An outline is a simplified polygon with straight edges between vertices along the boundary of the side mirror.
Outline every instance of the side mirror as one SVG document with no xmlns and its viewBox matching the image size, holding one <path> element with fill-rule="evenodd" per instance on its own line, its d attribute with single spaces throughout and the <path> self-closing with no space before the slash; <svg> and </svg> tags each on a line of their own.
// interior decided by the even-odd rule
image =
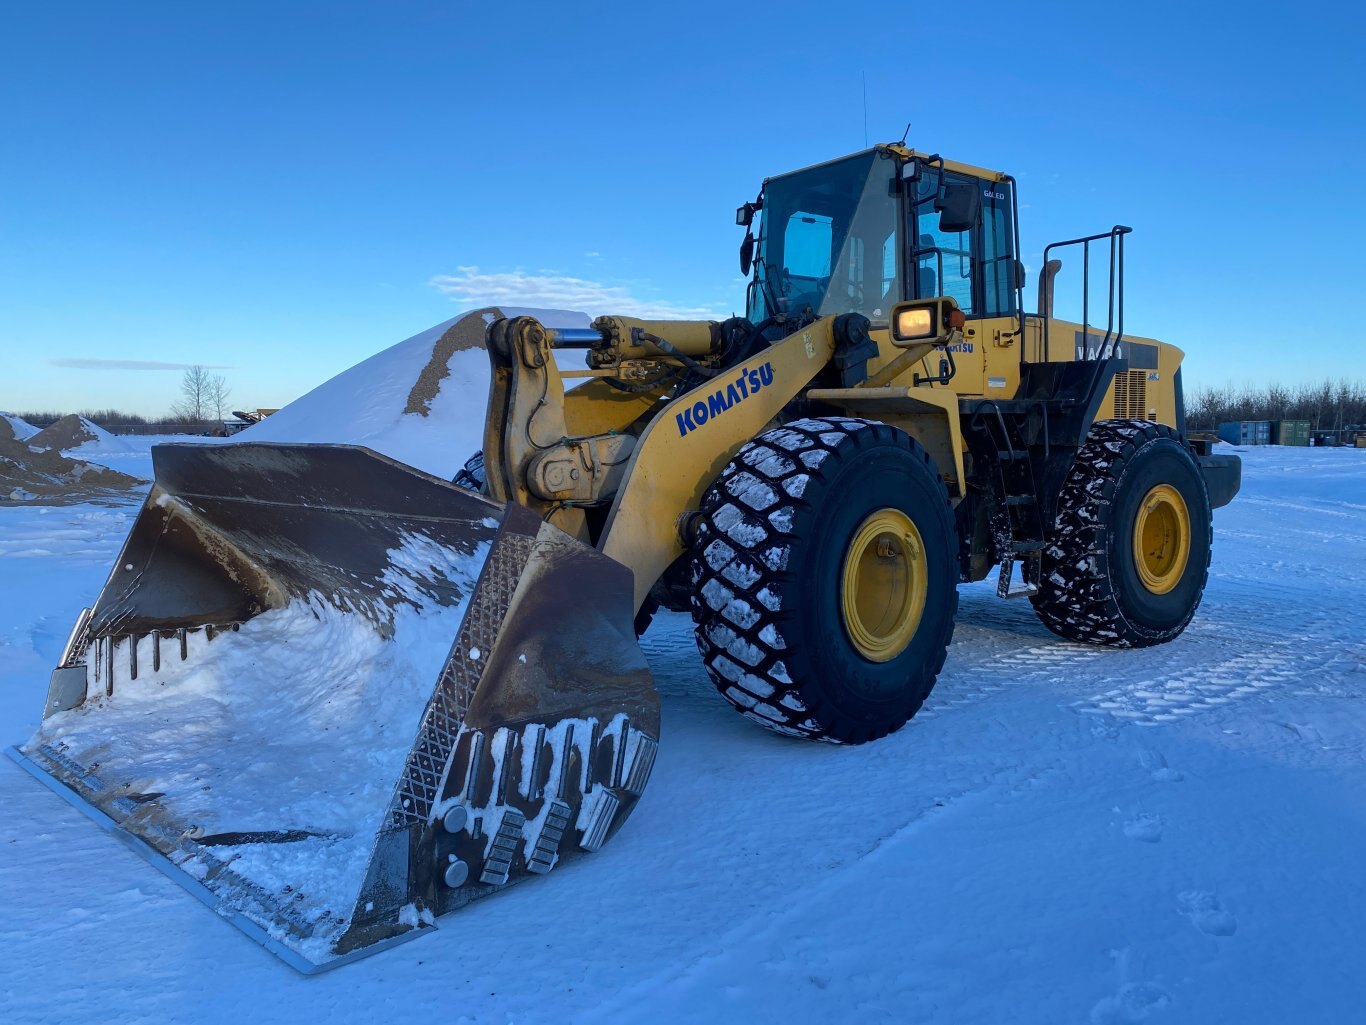
<svg viewBox="0 0 1366 1025">
<path fill-rule="evenodd" d="M 961 232 L 970 230 L 976 226 L 980 216 L 982 195 L 978 183 L 963 183 L 949 182 L 944 184 L 940 194 L 935 200 L 935 210 L 940 213 L 940 230 L 947 232 Z"/>
<path fill-rule="evenodd" d="M 740 247 L 740 267 L 743 278 L 749 276 L 752 264 L 755 244 L 755 237 L 748 231 Z"/>
</svg>

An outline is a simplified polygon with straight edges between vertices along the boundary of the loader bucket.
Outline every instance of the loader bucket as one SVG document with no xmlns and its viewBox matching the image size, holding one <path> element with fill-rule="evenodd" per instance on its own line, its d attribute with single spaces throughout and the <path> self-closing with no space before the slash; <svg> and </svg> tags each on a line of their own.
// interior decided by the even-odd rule
<svg viewBox="0 0 1366 1025">
<path fill-rule="evenodd" d="M 296 968 L 312 973 L 417 933 L 437 917 L 583 851 L 595 851 L 618 829 L 642 793 L 653 763 L 659 724 L 658 695 L 634 634 L 631 571 L 517 506 L 505 507 L 361 447 L 240 443 L 154 447 L 155 484 L 94 607 L 82 615 L 52 680 L 42 726 L 15 758 Z"/>
</svg>

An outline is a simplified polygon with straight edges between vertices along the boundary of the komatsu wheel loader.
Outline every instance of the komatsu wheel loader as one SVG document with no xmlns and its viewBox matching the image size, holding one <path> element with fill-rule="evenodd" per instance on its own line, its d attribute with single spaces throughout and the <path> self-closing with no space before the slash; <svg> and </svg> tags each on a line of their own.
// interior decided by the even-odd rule
<svg viewBox="0 0 1366 1025">
<path fill-rule="evenodd" d="M 250 443 L 154 448 L 155 483 L 98 601 L 81 615 L 50 685 L 43 727 L 15 757 L 300 969 L 328 967 L 419 931 L 443 914 L 608 841 L 644 792 L 660 737 L 659 702 L 637 638 L 659 606 L 692 614 L 703 664 L 722 695 L 746 717 L 780 734 L 857 744 L 894 732 L 920 709 L 945 661 L 961 584 L 997 572 L 1000 597 L 1026 596 L 1047 628 L 1069 640 L 1137 647 L 1175 639 L 1194 615 L 1208 574 L 1212 513 L 1239 489 L 1237 457 L 1214 455 L 1185 435 L 1179 348 L 1124 333 L 1124 226 L 1045 249 L 1034 312 L 1026 311 L 1013 178 L 890 144 L 766 180 L 757 199 L 739 208 L 747 313 L 721 322 L 652 321 L 605 315 L 584 329 L 551 328 L 529 316 L 464 318 L 436 349 L 486 348 L 491 373 L 483 447 L 453 483 L 355 446 Z M 360 669 L 337 669 L 336 686 L 298 696 L 284 657 L 326 629 L 317 658 L 354 644 L 356 622 L 373 642 L 372 688 L 343 708 L 337 695 Z M 1081 321 L 1054 318 L 1052 295 L 1063 249 L 1080 255 Z M 360 790 L 347 773 L 368 759 L 394 773 L 376 804 L 343 816 Z M 378 706 L 405 686 L 422 697 L 412 715 L 384 722 Z M 424 635 L 441 643 L 429 667 L 393 661 Z M 241 687 L 208 684 L 201 669 L 213 659 L 238 668 Z M 1091 309 L 1093 251 L 1105 262 L 1103 319 Z M 270 798 L 259 808 L 239 792 L 249 776 Z M 258 727 L 263 703 L 287 742 Z M 302 878 L 284 879 L 277 866 L 309 864 Z M 255 673 L 271 683 L 264 695 L 245 684 Z"/>
</svg>

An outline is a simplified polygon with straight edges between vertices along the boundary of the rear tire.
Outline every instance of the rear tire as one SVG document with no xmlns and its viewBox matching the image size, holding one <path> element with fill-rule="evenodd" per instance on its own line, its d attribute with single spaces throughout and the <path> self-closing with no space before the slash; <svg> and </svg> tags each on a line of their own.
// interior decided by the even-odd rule
<svg viewBox="0 0 1366 1025">
<path fill-rule="evenodd" d="M 921 707 L 943 665 L 957 607 L 956 533 L 947 493 L 927 452 L 903 432 L 882 423 L 832 416 L 802 420 L 768 432 L 743 447 L 704 496 L 692 549 L 693 614 L 699 651 L 718 690 L 743 715 L 778 733 L 845 743 L 862 743 L 898 730 Z"/>
<path fill-rule="evenodd" d="M 1040 590 L 1030 599 L 1041 621 L 1056 634 L 1070 640 L 1121 647 L 1144 647 L 1172 640 L 1184 630 L 1199 605 L 1207 578 L 1212 536 L 1212 515 L 1202 473 L 1177 433 L 1169 427 L 1146 421 L 1096 421 L 1081 447 L 1059 498 L 1058 511 L 1042 557 Z"/>
</svg>

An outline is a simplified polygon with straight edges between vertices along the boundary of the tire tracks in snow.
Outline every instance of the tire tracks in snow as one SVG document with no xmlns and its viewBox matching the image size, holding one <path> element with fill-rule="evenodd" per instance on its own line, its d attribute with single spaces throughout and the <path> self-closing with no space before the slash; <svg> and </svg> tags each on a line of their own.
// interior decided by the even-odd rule
<svg viewBox="0 0 1366 1025">
<path fill-rule="evenodd" d="M 1188 666 L 1144 680 L 1136 680 L 1072 703 L 1073 710 L 1085 715 L 1106 715 L 1144 725 L 1160 725 L 1198 712 L 1215 708 L 1298 680 L 1313 661 L 1310 657 L 1292 650 L 1287 643 L 1276 647 L 1247 652 L 1202 668 L 1203 663 L 1195 660 Z"/>
<path fill-rule="evenodd" d="M 961 811 L 979 800 L 1011 798 L 1067 771 L 1062 761 L 1043 765 L 1023 766 L 1008 763 L 986 777 L 974 777 L 973 784 L 933 800 L 908 819 L 861 848 L 853 857 L 829 869 L 812 885 L 801 889 L 784 910 L 752 913 L 714 939 L 709 952 L 691 955 L 684 964 L 672 964 L 639 980 L 618 992 L 615 999 L 569 1020 L 578 1023 L 629 1021 L 652 993 L 677 992 L 681 985 L 705 979 L 708 973 L 733 966 L 733 951 L 744 950 L 752 956 L 763 950 L 781 946 L 780 937 L 819 934 L 819 927 L 801 929 L 796 925 L 811 914 L 820 915 L 821 905 L 837 898 L 840 891 L 863 874 L 877 874 L 876 864 L 950 809 Z M 717 1020 L 717 1007 L 696 1007 L 700 1020 Z M 670 1020 L 689 1021 L 681 1005 L 674 1008 Z M 818 977 L 810 980 L 819 988 L 823 988 Z"/>
</svg>

